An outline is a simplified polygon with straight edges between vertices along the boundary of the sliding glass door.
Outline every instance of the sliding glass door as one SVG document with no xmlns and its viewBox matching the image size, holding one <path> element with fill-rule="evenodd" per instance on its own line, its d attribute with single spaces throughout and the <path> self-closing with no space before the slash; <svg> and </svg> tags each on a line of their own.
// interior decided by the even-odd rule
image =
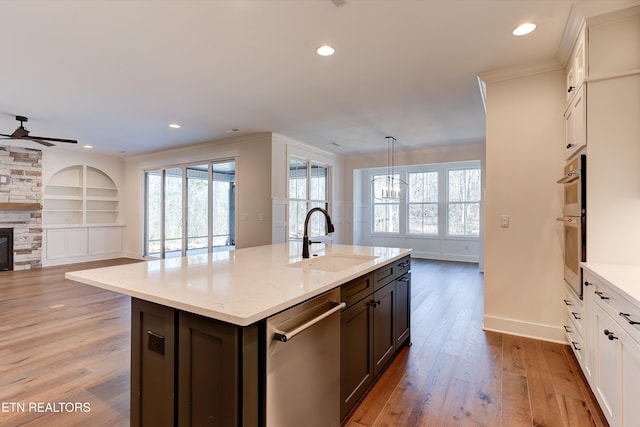
<svg viewBox="0 0 640 427">
<path fill-rule="evenodd" d="M 235 244 L 235 160 L 150 170 L 145 172 L 145 233 L 144 256 L 160 258 L 176 257 L 218 250 L 233 249 Z"/>
</svg>

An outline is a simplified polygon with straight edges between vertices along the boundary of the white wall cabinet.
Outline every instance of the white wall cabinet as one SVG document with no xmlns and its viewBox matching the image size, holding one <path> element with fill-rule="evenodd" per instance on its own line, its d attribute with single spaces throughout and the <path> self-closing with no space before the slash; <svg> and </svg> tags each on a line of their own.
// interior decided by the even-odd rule
<svg viewBox="0 0 640 427">
<path fill-rule="evenodd" d="M 585 83 L 580 86 L 575 95 L 571 100 L 565 114 L 566 144 L 565 148 L 566 152 L 566 158 L 570 158 L 587 144 L 587 121 L 586 98 L 587 84 Z"/>
<path fill-rule="evenodd" d="M 565 69 L 566 79 L 566 85 L 567 103 L 569 104 L 571 100 L 575 95 L 584 82 L 586 75 L 586 32 L 584 24 L 579 31 L 577 38 L 574 44 Z"/>
<path fill-rule="evenodd" d="M 103 226 L 99 227 L 47 228 L 44 234 L 44 252 L 43 265 L 56 265 L 116 257 L 122 255 L 123 241 L 123 226 Z"/>
</svg>

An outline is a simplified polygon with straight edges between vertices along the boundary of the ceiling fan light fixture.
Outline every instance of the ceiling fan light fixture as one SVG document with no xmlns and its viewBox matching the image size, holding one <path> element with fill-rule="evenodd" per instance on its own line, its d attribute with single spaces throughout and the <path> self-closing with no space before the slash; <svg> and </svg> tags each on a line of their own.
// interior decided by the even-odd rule
<svg viewBox="0 0 640 427">
<path fill-rule="evenodd" d="M 316 51 L 318 55 L 323 56 L 330 56 L 334 54 L 336 50 L 331 46 L 326 44 L 319 47 L 318 47 Z"/>
<path fill-rule="evenodd" d="M 532 32 L 536 29 L 536 24 L 535 24 L 531 22 L 526 22 L 519 25 L 515 28 L 513 29 L 512 34 L 515 36 L 521 36 L 526 35 Z"/>
</svg>

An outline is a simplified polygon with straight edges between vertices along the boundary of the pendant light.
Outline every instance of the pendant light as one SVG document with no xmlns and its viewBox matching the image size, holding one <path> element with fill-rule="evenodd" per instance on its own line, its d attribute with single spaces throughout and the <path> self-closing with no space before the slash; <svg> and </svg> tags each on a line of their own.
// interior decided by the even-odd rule
<svg viewBox="0 0 640 427">
<path fill-rule="evenodd" d="M 394 164 L 394 154 L 396 139 L 389 135 L 386 139 L 388 144 L 387 151 L 388 160 L 387 173 L 386 175 L 376 176 L 371 182 L 374 199 L 380 201 L 393 201 L 404 200 L 406 196 L 407 183 L 395 175 Z"/>
</svg>

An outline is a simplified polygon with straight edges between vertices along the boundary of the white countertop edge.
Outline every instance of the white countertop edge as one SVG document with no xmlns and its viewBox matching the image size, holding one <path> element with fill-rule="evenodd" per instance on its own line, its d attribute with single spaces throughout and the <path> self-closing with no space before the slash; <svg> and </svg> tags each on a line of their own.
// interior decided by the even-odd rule
<svg viewBox="0 0 640 427">
<path fill-rule="evenodd" d="M 580 262 L 582 268 L 586 269 L 597 278 L 614 288 L 633 304 L 640 308 L 640 266 L 636 265 L 623 265 L 587 262 Z"/>
<path fill-rule="evenodd" d="M 267 318 L 316 296 L 336 288 L 358 277 L 362 276 L 409 255 L 413 251 L 409 249 L 400 249 L 399 254 L 388 258 L 382 261 L 372 261 L 372 266 L 368 263 L 345 270 L 344 275 L 337 275 L 325 284 L 299 296 L 291 298 L 262 310 L 256 311 L 247 316 L 240 316 L 208 308 L 166 298 L 156 294 L 142 292 L 132 289 L 90 279 L 82 274 L 88 270 L 66 273 L 65 278 L 96 287 L 142 300 L 148 301 L 195 314 L 233 324 L 237 326 L 247 326 Z M 287 265 L 283 268 L 292 268 Z"/>
</svg>

